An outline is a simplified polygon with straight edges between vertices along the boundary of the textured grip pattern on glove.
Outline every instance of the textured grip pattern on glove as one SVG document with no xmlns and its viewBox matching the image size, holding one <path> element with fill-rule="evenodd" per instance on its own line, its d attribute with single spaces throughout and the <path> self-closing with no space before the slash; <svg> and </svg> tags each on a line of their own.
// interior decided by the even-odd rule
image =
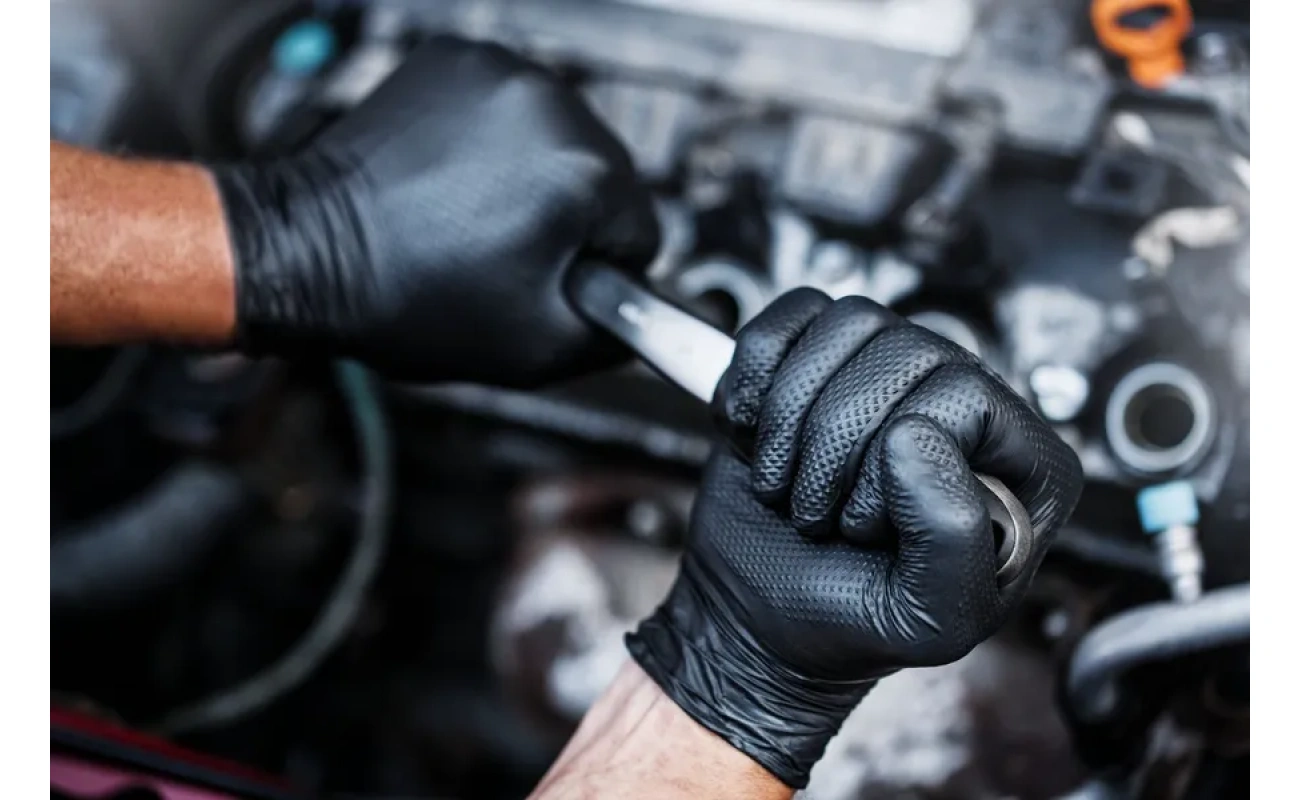
<svg viewBox="0 0 1300 800">
<path fill-rule="evenodd" d="M 369 97 L 298 152 L 264 163 L 214 167 L 234 246 L 240 339 L 262 352 L 357 357 L 393 378 L 418 381 L 458 380 L 528 388 L 612 365 L 628 355 L 626 349 L 575 314 L 562 290 L 565 271 L 576 258 L 590 258 L 633 273 L 642 271 L 658 250 L 659 230 L 651 193 L 640 181 L 627 151 L 573 90 L 543 68 L 502 48 L 440 37 L 422 42 Z"/>
<path fill-rule="evenodd" d="M 714 412 L 719 423 L 735 438 L 750 439 L 749 433 L 758 426 L 762 402 L 769 392 L 779 366 L 788 355 L 790 349 L 808 326 L 831 301 L 824 293 L 810 289 L 798 289 L 783 295 L 763 311 L 763 327 L 757 331 L 742 330 L 736 341 L 736 350 L 731 364 L 719 383 L 714 398 Z"/>
<path fill-rule="evenodd" d="M 809 326 L 807 332 L 793 346 L 788 363 L 797 367 L 778 369 L 769 382 L 772 390 L 760 399 L 764 412 L 759 423 L 752 461 L 754 468 L 754 490 L 767 501 L 782 500 L 794 476 L 794 450 L 791 446 L 804 422 L 809 407 L 806 399 L 817 397 L 835 374 L 853 355 L 897 317 L 862 297 L 847 297 L 837 301 Z M 741 375 L 762 373 L 767 365 L 755 363 L 744 365 Z M 769 335 L 765 316 L 761 323 L 756 319 L 752 335 Z M 743 394 L 747 387 L 727 386 L 727 391 Z M 743 342 L 746 336 L 742 330 L 737 342 Z M 754 385 L 762 385 L 763 381 L 756 380 Z"/>
<path fill-rule="evenodd" d="M 859 351 L 835 377 L 813 405 L 797 448 L 801 461 L 791 497 L 791 514 L 797 526 L 808 531 L 828 532 L 835 519 L 830 510 L 849 493 L 865 448 L 900 400 L 940 366 L 957 356 L 948 343 L 914 325 L 898 325 L 881 333 Z M 778 448 L 795 450 L 792 442 L 778 442 Z"/>
<path fill-rule="evenodd" d="M 995 542 L 981 492 L 953 437 L 928 418 L 912 415 L 894 417 L 882 435 L 881 472 L 889 520 L 900 539 L 892 574 L 892 588 L 902 597 L 897 606 L 918 614 L 930 627 L 928 644 L 920 631 L 907 632 L 913 663 L 938 664 L 957 660 L 1000 626 L 1006 606 L 995 577 L 997 566 Z"/>
<path fill-rule="evenodd" d="M 792 786 L 799 786 L 844 717 L 873 681 L 902 667 L 943 664 L 961 657 L 1000 626 L 1025 590 L 1056 530 L 1072 510 L 1083 481 L 1075 455 L 1012 391 L 965 350 L 861 297 L 828 305 L 812 322 L 791 326 L 788 315 L 760 315 L 739 333 L 735 358 L 714 399 L 735 450 L 718 449 L 706 470 L 677 587 L 658 612 L 628 639 L 636 660 L 685 710 Z M 998 586 L 996 548 L 984 497 L 972 468 L 1002 479 L 1028 508 L 1038 536 L 1026 570 L 1007 586 Z"/>
<path fill-rule="evenodd" d="M 795 788 L 806 785 L 808 773 L 835 729 L 828 730 L 827 720 L 842 720 L 888 669 L 872 675 L 855 673 L 851 679 L 802 674 L 785 653 L 804 650 L 800 663 L 838 662 L 853 652 L 836 645 L 854 643 L 866 610 L 854 566 L 874 561 L 883 569 L 885 558 L 845 545 L 833 546 L 839 557 L 819 558 L 826 548 L 792 533 L 777 514 L 752 499 L 747 466 L 721 448 L 707 466 L 705 484 L 711 487 L 710 502 L 697 503 L 691 529 L 697 536 L 684 557 L 681 576 L 661 608 L 627 637 L 630 654 L 684 711 Z M 753 587 L 761 587 L 759 596 L 749 595 Z"/>
</svg>

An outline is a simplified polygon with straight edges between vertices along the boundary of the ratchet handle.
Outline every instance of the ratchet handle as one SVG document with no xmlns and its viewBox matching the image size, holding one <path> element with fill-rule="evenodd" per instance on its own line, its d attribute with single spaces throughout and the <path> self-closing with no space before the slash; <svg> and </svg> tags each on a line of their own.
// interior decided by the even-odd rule
<svg viewBox="0 0 1300 800">
<path fill-rule="evenodd" d="M 565 290 L 574 309 L 590 323 L 616 337 L 659 374 L 707 404 L 733 358 L 735 343 L 730 336 L 664 299 L 618 270 L 595 263 L 576 263 L 568 273 Z M 1003 483 L 990 476 L 977 473 L 997 539 L 999 566 L 997 577 L 1002 586 L 1016 578 L 1029 562 L 1035 532 L 1025 507 Z M 749 460 L 750 453 L 743 442 L 730 442 L 741 457 Z"/>
</svg>

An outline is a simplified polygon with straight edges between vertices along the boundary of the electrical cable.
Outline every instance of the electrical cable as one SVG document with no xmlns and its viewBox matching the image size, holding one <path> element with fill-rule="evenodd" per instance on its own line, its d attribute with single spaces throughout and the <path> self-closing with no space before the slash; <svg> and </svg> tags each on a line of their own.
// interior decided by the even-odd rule
<svg viewBox="0 0 1300 800">
<path fill-rule="evenodd" d="M 84 431 L 107 416 L 114 408 L 132 384 L 146 360 L 147 349 L 142 346 L 124 348 L 116 353 L 95 383 L 70 404 L 56 409 L 51 409 L 51 440 L 64 439 Z"/>
<path fill-rule="evenodd" d="M 300 684 L 321 665 L 353 626 L 386 551 L 393 486 L 392 445 L 375 382 L 366 370 L 353 362 L 337 362 L 334 370 L 350 412 L 360 448 L 364 494 L 358 538 L 349 561 L 322 611 L 296 644 L 278 660 L 241 683 L 165 715 L 153 728 L 169 736 L 235 721 L 261 709 Z"/>
</svg>

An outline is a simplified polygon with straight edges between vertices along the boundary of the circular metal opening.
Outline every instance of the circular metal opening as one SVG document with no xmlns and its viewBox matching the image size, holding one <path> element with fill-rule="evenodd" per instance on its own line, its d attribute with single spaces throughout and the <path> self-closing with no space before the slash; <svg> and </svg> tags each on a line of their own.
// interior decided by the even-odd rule
<svg viewBox="0 0 1300 800">
<path fill-rule="evenodd" d="M 1169 473 L 1191 468 L 1203 457 L 1211 442 L 1214 428 L 1214 408 L 1209 391 L 1197 375 L 1184 367 L 1170 363 L 1153 363 L 1134 369 L 1118 383 L 1108 402 L 1106 417 L 1107 438 L 1116 457 L 1126 467 L 1144 473 Z"/>
<path fill-rule="evenodd" d="M 1157 384 L 1143 389 L 1133 396 L 1126 410 L 1124 421 L 1128 436 L 1144 448 L 1155 450 L 1166 450 L 1176 448 L 1185 441 L 1192 432 L 1195 424 L 1194 411 L 1187 395 L 1177 387 Z"/>
<path fill-rule="evenodd" d="M 701 261 L 687 266 L 673 279 L 674 294 L 682 299 L 690 310 L 732 333 L 762 310 L 774 297 L 771 287 L 760 283 L 758 277 L 740 263 L 721 259 Z"/>
<path fill-rule="evenodd" d="M 708 289 L 693 300 L 692 305 L 692 310 L 696 311 L 700 316 L 720 329 L 729 333 L 735 333 L 740 325 L 741 312 L 738 300 L 731 294 L 722 288 Z"/>
</svg>

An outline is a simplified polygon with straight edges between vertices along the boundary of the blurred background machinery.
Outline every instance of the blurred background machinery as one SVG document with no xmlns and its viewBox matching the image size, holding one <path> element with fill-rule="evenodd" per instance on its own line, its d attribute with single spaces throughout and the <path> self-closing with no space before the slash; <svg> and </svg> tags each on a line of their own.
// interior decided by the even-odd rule
<svg viewBox="0 0 1300 800">
<path fill-rule="evenodd" d="M 650 277 L 659 291 L 727 328 L 739 327 L 779 293 L 799 285 L 876 298 L 985 357 L 1079 451 L 1090 482 L 1017 623 L 955 666 L 891 677 L 861 705 L 814 774 L 808 798 L 1232 797 L 1247 786 L 1249 517 L 1249 4 L 1224 0 L 334 0 L 61 0 L 51 4 L 51 137 L 87 146 L 206 159 L 281 153 L 303 143 L 366 96 L 421 38 L 440 32 L 499 42 L 541 60 L 576 85 L 622 137 L 658 195 L 666 239 Z M 528 395 L 475 386 L 388 386 L 360 373 L 155 348 L 52 351 L 53 681 L 59 703 L 150 730 L 318 789 L 358 796 L 519 797 L 536 780 L 622 659 L 621 635 L 654 607 L 671 580 L 699 469 L 712 442 L 705 409 L 637 366 Z"/>
</svg>

